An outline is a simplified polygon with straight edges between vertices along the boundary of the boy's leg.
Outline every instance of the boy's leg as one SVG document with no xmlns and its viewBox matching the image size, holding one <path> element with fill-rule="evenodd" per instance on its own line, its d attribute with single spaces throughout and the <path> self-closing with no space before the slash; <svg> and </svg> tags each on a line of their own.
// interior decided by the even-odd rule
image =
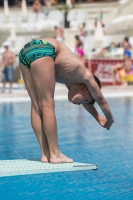
<svg viewBox="0 0 133 200">
<path fill-rule="evenodd" d="M 32 127 L 35 133 L 40 145 L 42 153 L 41 160 L 43 162 L 49 162 L 49 150 L 46 136 L 44 132 L 43 131 L 41 120 L 41 113 L 40 109 L 38 105 L 38 101 L 36 92 L 33 81 L 32 80 L 30 69 L 25 66 L 21 64 L 20 64 L 22 75 L 28 92 L 32 102 L 31 109 L 31 121 Z"/>
<path fill-rule="evenodd" d="M 32 127 L 35 133 L 40 145 L 42 153 L 41 160 L 43 162 L 49 162 L 50 160 L 49 149 L 47 139 L 45 133 L 43 131 L 41 119 L 41 112 L 37 104 L 37 107 L 32 104 L 31 107 L 31 121 Z"/>
<path fill-rule="evenodd" d="M 55 79 L 55 67 L 53 59 L 50 57 L 44 57 L 34 61 L 31 65 L 31 72 L 34 83 L 37 93 L 39 105 L 42 115 L 42 119 L 43 129 L 46 135 L 48 143 L 50 154 L 50 162 L 53 163 L 58 163 L 67 162 L 65 163 L 73 162 L 73 160 L 63 155 L 59 149 L 58 144 L 57 127 L 56 118 L 54 110 L 54 99 Z"/>
</svg>

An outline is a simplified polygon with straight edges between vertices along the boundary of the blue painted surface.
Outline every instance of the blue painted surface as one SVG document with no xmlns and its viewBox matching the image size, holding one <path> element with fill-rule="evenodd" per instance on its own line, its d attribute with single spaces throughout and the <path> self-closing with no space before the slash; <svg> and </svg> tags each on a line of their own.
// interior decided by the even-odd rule
<svg viewBox="0 0 133 200">
<path fill-rule="evenodd" d="M 133 198 L 133 98 L 115 98 L 108 100 L 115 118 L 115 122 L 110 131 L 108 131 L 98 125 L 96 121 L 80 106 L 73 105 L 66 101 L 56 102 L 56 113 L 58 125 L 59 139 L 60 148 L 62 152 L 71 157 L 77 162 L 81 162 L 98 164 L 99 169 L 95 171 L 90 170 L 86 171 L 68 172 L 30 175 L 0 178 L 0 200 L 7 200 L 76 200 L 132 200 Z M 16 159 L 35 158 L 40 157 L 41 152 L 37 141 L 30 125 L 30 103 L 7 103 L 3 104 L 0 104 L 0 159 Z"/>
</svg>

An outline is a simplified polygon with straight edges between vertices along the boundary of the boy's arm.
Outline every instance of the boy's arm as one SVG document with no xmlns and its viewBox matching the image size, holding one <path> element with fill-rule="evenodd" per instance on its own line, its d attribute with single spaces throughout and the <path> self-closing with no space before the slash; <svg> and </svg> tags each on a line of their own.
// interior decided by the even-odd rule
<svg viewBox="0 0 133 200">
<path fill-rule="evenodd" d="M 102 127 L 105 127 L 105 125 L 107 121 L 108 120 L 104 117 L 99 115 L 96 109 L 93 104 L 87 103 L 86 104 L 82 104 L 85 109 L 91 114 Z"/>
<path fill-rule="evenodd" d="M 97 111 L 93 105 L 93 104 L 88 103 L 84 103 L 82 104 L 85 109 L 98 121 L 98 115 L 99 115 Z"/>
<path fill-rule="evenodd" d="M 105 116 L 107 120 L 106 124 L 106 128 L 109 129 L 114 121 L 114 119 L 109 106 L 101 91 L 92 74 L 87 68 L 86 71 L 84 78 L 84 83 L 87 85 L 88 89 L 92 96 L 98 104 L 105 115 Z"/>
</svg>

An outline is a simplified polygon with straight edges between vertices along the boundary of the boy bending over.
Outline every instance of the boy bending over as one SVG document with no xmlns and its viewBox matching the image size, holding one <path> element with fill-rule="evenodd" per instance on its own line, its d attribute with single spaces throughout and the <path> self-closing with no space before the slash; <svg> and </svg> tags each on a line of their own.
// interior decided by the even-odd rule
<svg viewBox="0 0 133 200">
<path fill-rule="evenodd" d="M 57 132 L 57 126 L 55 113 L 54 108 L 55 106 L 54 99 L 55 81 L 66 85 L 69 90 L 68 93 L 68 98 L 71 103 L 79 105 L 82 104 L 87 111 L 94 117 L 101 126 L 109 130 L 111 126 L 114 121 L 110 108 L 99 87 L 100 83 L 96 77 L 95 80 L 92 74 L 89 69 L 85 68 L 83 64 L 77 56 L 68 48 L 62 43 L 54 39 L 48 38 L 38 40 L 34 40 L 26 44 L 22 49 L 19 54 L 20 65 L 24 81 L 32 103 L 31 108 L 31 120 L 32 126 L 40 145 L 42 151 L 41 162 L 60 163 L 68 163 L 74 161 L 60 152 L 58 145 Z M 94 101 L 96 101 L 105 115 L 105 117 L 99 115 L 97 111 L 93 105 Z"/>
</svg>

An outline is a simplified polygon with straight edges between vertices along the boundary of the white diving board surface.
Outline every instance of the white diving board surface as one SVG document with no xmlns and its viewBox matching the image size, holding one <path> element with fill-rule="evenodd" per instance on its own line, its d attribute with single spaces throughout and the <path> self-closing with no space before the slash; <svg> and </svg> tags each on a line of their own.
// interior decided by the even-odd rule
<svg viewBox="0 0 133 200">
<path fill-rule="evenodd" d="M 65 163 L 57 164 L 43 163 L 38 160 L 40 159 L 20 159 L 16 160 L 0 160 L 0 177 L 11 176 L 21 175 L 36 174 L 44 173 L 61 172 L 69 171 L 86 170 L 94 170 L 98 169 L 97 165 L 93 164 L 88 164 L 76 162 L 72 163 Z"/>
</svg>

